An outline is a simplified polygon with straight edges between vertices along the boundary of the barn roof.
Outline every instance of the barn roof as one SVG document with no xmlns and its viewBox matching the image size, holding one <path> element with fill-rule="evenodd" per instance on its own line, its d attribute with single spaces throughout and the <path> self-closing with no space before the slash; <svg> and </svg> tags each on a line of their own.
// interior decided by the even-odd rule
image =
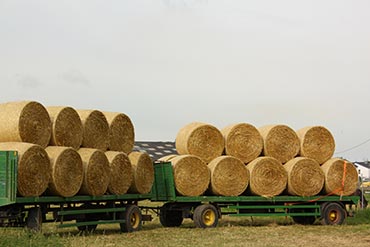
<svg viewBox="0 0 370 247">
<path fill-rule="evenodd" d="M 134 149 L 132 150 L 136 151 L 145 152 L 149 154 L 153 161 L 157 160 L 162 157 L 165 156 L 173 154 L 178 154 L 176 150 L 175 143 L 175 142 L 166 141 L 168 142 L 157 141 L 136 141 L 134 145 Z"/>
</svg>

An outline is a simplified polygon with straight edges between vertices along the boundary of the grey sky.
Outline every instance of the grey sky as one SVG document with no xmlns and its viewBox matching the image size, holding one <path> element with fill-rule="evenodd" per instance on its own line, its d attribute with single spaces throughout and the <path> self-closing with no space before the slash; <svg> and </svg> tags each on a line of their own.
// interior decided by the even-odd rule
<svg viewBox="0 0 370 247">
<path fill-rule="evenodd" d="M 179 0 L 93 1 L 1 0 L 0 5 L 0 66 L 1 102 L 28 99 L 36 100 L 45 105 L 68 105 L 78 109 L 84 108 L 124 112 L 130 116 L 135 125 L 137 140 L 174 140 L 179 128 L 192 121 L 203 121 L 221 128 L 231 123 L 248 122 L 258 127 L 262 125 L 284 123 L 295 129 L 311 125 L 322 125 L 330 129 L 336 139 L 337 153 L 352 147 L 370 138 L 369 116 L 370 110 L 369 92 L 370 88 L 370 1 L 315 0 L 311 1 L 263 1 Z M 360 161 L 370 157 L 370 142 L 352 150 L 337 155 Z"/>
</svg>

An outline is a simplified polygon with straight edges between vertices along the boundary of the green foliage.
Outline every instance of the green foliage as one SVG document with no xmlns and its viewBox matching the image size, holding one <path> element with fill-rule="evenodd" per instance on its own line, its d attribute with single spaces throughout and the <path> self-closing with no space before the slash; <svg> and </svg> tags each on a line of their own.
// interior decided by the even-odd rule
<svg viewBox="0 0 370 247">
<path fill-rule="evenodd" d="M 351 217 L 347 218 L 347 224 L 351 225 L 366 224 L 370 224 L 370 209 L 369 207 L 365 209 L 360 209 L 356 211 L 354 217 Z"/>
<path fill-rule="evenodd" d="M 30 247 L 49 247 L 47 246 L 54 247 L 63 246 L 63 239 L 56 234 L 49 235 L 45 235 L 41 233 L 35 233 L 27 230 L 21 229 L 4 228 L 0 228 L 0 247 L 15 247 L 19 246 Z"/>
</svg>

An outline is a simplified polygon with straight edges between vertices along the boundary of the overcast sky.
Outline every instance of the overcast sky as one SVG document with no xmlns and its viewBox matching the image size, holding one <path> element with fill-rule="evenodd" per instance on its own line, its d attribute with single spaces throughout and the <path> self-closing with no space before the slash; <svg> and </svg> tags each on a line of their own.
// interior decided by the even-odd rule
<svg viewBox="0 0 370 247">
<path fill-rule="evenodd" d="M 212 124 L 220 129 L 229 124 L 241 122 L 248 122 L 258 127 L 268 124 L 286 124 L 296 130 L 309 125 L 323 125 L 331 131 L 336 141 L 336 155 L 352 160 L 362 161 L 370 158 L 370 142 L 356 146 L 370 139 L 370 1 L 313 0 L 309 1 L 285 0 L 232 1 L 228 0 L 102 0 L 98 1 L 0 0 L 0 64 L 1 102 L 20 100 L 35 100 L 46 106 L 61 105 L 71 106 L 77 109 L 92 109 L 123 112 L 130 116 L 135 126 L 136 140 L 174 140 L 179 129 L 190 122 L 200 121 Z"/>
</svg>

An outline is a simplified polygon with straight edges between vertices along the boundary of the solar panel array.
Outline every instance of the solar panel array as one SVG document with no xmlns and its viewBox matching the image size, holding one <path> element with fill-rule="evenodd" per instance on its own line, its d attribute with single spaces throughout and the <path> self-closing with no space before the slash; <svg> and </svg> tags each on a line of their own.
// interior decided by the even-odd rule
<svg viewBox="0 0 370 247">
<path fill-rule="evenodd" d="M 135 141 L 134 149 L 132 150 L 136 151 L 145 152 L 149 154 L 153 161 L 155 161 L 162 157 L 173 154 L 178 154 L 176 150 L 175 143 L 176 142 L 167 142 L 147 141 L 137 141 L 136 143 Z"/>
</svg>

